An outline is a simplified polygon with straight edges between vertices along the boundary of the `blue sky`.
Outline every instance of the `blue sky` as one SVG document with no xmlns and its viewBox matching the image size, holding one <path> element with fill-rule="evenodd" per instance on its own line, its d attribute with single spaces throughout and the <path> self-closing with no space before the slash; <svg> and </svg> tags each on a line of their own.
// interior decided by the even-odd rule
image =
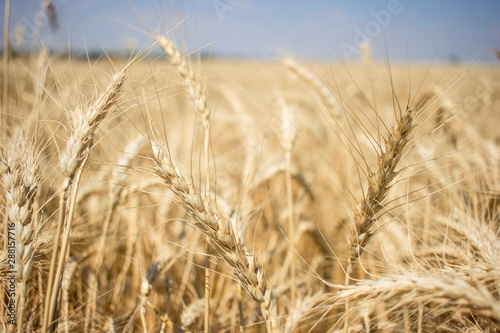
<svg viewBox="0 0 500 333">
<path fill-rule="evenodd" d="M 168 26 L 177 19 L 186 18 L 176 31 L 177 36 L 185 42 L 190 50 L 200 49 L 204 52 L 222 55 L 261 57 L 274 57 L 288 55 L 307 58 L 357 60 L 360 42 L 366 39 L 370 40 L 375 58 L 385 57 L 385 44 L 391 59 L 406 59 L 407 53 L 411 60 L 429 60 L 433 58 L 446 61 L 453 57 L 465 63 L 476 57 L 482 62 L 498 62 L 494 56 L 494 49 L 500 49 L 500 0 L 471 1 L 467 0 L 315 0 L 308 1 L 265 0 L 145 0 L 52 0 L 56 5 L 59 17 L 59 30 L 51 33 L 48 23 L 42 26 L 42 40 L 54 49 L 66 48 L 70 42 L 76 50 L 92 49 L 103 49 L 109 51 L 120 51 L 137 43 L 141 45 L 150 41 L 144 30 Z M 37 13 L 43 0 L 11 0 L 11 30 L 17 24 L 22 24 L 27 35 L 33 34 Z M 5 0 L 0 0 L 1 8 L 5 7 Z"/>
</svg>

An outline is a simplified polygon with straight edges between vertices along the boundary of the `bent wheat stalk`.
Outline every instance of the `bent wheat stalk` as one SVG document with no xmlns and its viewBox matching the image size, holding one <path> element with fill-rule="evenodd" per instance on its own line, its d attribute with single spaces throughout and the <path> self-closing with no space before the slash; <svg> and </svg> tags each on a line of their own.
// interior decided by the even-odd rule
<svg viewBox="0 0 500 333">
<path fill-rule="evenodd" d="M 238 281 L 252 299 L 260 305 L 269 333 L 272 329 L 269 314 L 271 295 L 270 291 L 266 286 L 263 271 L 259 266 L 253 253 L 245 247 L 242 240 L 234 229 L 228 213 L 220 210 L 218 205 L 207 197 L 203 197 L 181 173 L 172 159 L 168 150 L 158 137 L 151 140 L 156 172 L 163 182 L 180 200 L 185 211 L 191 218 L 190 223 L 210 240 L 217 251 L 225 262 L 234 269 L 234 273 Z"/>
<path fill-rule="evenodd" d="M 202 118 L 204 129 L 204 150 L 206 169 L 205 189 L 206 193 L 210 193 L 211 182 L 210 181 L 210 163 L 209 156 L 210 134 L 210 120 L 211 112 L 207 102 L 206 90 L 197 77 L 192 69 L 190 62 L 186 58 L 182 56 L 172 39 L 159 35 L 153 36 L 172 62 L 172 64 L 177 70 L 184 81 L 184 84 L 196 110 Z M 207 239 L 205 270 L 205 297 L 206 301 L 205 308 L 205 333 L 209 333 L 210 293 L 210 253 L 209 240 Z"/>
<path fill-rule="evenodd" d="M 62 272 L 70 235 L 72 219 L 78 188 L 78 180 L 84 167 L 93 146 L 93 140 L 100 125 L 112 109 L 116 102 L 125 80 L 125 72 L 127 65 L 123 70 L 115 74 L 107 88 L 90 106 L 83 110 L 78 110 L 72 114 L 72 125 L 73 131 L 67 143 L 66 149 L 62 154 L 60 162 L 61 169 L 65 177 L 61 191 L 59 207 L 59 219 L 52 253 L 44 315 L 43 326 L 43 332 L 46 333 L 54 314 L 58 291 L 58 285 Z M 65 231 L 59 256 L 59 247 L 63 225 L 65 226 Z M 56 265 L 57 258 L 59 258 L 57 266 Z"/>
<path fill-rule="evenodd" d="M 415 299 L 419 299 L 421 303 L 441 303 L 442 311 L 449 311 L 454 314 L 459 310 L 465 310 L 474 315 L 487 319 L 495 325 L 500 325 L 500 302 L 482 286 L 476 287 L 456 276 L 446 275 L 442 276 L 405 274 L 390 276 L 373 281 L 364 281 L 354 286 L 350 286 L 343 290 L 336 293 L 333 299 L 334 303 L 343 302 L 356 302 L 361 305 L 368 304 L 370 300 L 383 299 L 384 304 L 393 304 L 390 311 L 397 311 L 405 306 L 418 307 L 418 303 L 415 303 Z"/>
</svg>

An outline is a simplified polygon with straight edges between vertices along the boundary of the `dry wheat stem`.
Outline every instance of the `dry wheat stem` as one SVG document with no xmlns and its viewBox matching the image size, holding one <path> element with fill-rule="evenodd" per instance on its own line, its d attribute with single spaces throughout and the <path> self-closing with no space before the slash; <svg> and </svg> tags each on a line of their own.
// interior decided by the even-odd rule
<svg viewBox="0 0 500 333">
<path fill-rule="evenodd" d="M 57 299 L 59 292 L 59 284 L 60 278 L 63 272 L 63 267 L 66 260 L 66 254 L 68 250 L 71 230 L 72 219 L 74 212 L 77 195 L 83 171 L 89 155 L 87 154 L 78 169 L 75 175 L 73 184 L 70 188 L 68 200 L 61 200 L 65 204 L 69 201 L 69 207 L 63 206 L 64 212 L 66 212 L 65 216 L 67 220 L 63 235 L 57 268 L 55 275 L 54 283 L 52 286 L 50 297 L 49 314 L 48 320 L 54 319 L 55 310 L 57 303 Z"/>
<path fill-rule="evenodd" d="M 147 328 L 146 317 L 146 304 L 148 300 L 148 297 L 151 291 L 152 287 L 147 278 L 143 277 L 140 290 L 140 317 L 143 330 L 143 333 L 147 333 L 148 332 Z"/>
<path fill-rule="evenodd" d="M 127 274 L 131 264 L 134 251 L 134 244 L 137 244 L 138 227 L 136 223 L 127 224 L 129 230 L 128 233 L 134 235 L 133 237 L 128 237 L 129 241 L 127 242 L 125 254 L 125 261 L 116 280 L 116 288 L 113 290 L 112 301 L 113 306 L 118 303 L 119 297 L 121 292 L 123 292 L 123 282 L 126 278 Z M 138 205 L 137 198 L 132 198 L 132 203 L 136 208 Z M 137 222 L 139 219 L 138 214 L 139 210 L 136 210 L 136 216 L 133 216 Z"/>
</svg>

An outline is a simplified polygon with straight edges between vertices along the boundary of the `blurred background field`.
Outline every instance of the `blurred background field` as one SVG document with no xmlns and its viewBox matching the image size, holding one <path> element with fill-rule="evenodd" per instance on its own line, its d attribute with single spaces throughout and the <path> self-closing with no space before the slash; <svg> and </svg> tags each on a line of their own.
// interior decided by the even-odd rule
<svg viewBox="0 0 500 333">
<path fill-rule="evenodd" d="M 499 187 L 500 165 L 500 68 L 494 52 L 498 45 L 497 2 L 409 2 L 392 0 L 375 5 L 370 2 L 330 5 L 318 0 L 307 5 L 288 2 L 233 1 L 155 2 L 150 4 L 107 1 L 20 1 L 11 3 L 11 31 L 28 37 L 30 20 L 34 21 L 31 38 L 11 38 L 8 56 L 2 64 L 2 99 L 0 173 L 2 178 L 0 276 L 6 289 L 11 256 L 15 256 L 16 296 L 1 292 L 0 323 L 1 331 L 48 332 L 498 332 L 500 325 Z M 16 304 L 13 326 L 8 305 L 13 298 Z M 219 30 L 222 42 L 210 45 Z M 300 22 L 294 29 L 283 35 L 286 27 Z M 143 32 L 127 31 L 130 24 Z M 45 18 L 36 24 L 40 11 Z M 110 23 L 122 28 L 107 29 Z"/>
</svg>

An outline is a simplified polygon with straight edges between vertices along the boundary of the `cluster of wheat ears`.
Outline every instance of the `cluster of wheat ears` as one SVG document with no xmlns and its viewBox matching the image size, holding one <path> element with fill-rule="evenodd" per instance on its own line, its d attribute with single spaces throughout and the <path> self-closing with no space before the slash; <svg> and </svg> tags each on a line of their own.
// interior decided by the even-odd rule
<svg viewBox="0 0 500 333">
<path fill-rule="evenodd" d="M 0 232 L 1 330 L 23 332 L 336 332 L 495 332 L 500 329 L 499 152 L 493 113 L 499 99 L 495 78 L 491 79 L 478 68 L 452 68 L 442 72 L 434 69 L 411 73 L 410 67 L 375 63 L 367 53 L 362 64 L 342 65 L 305 64 L 289 59 L 282 62 L 194 61 L 170 33 L 152 33 L 152 47 L 128 60 L 102 59 L 92 62 L 52 57 L 45 51 L 9 59 L 9 80 L 1 83 L 4 91 L 0 161 L 2 227 Z M 15 273 L 15 295 L 7 292 Z M 153 47 L 163 51 L 162 56 L 150 57 Z M 482 89 L 469 89 L 467 79 Z"/>
</svg>

